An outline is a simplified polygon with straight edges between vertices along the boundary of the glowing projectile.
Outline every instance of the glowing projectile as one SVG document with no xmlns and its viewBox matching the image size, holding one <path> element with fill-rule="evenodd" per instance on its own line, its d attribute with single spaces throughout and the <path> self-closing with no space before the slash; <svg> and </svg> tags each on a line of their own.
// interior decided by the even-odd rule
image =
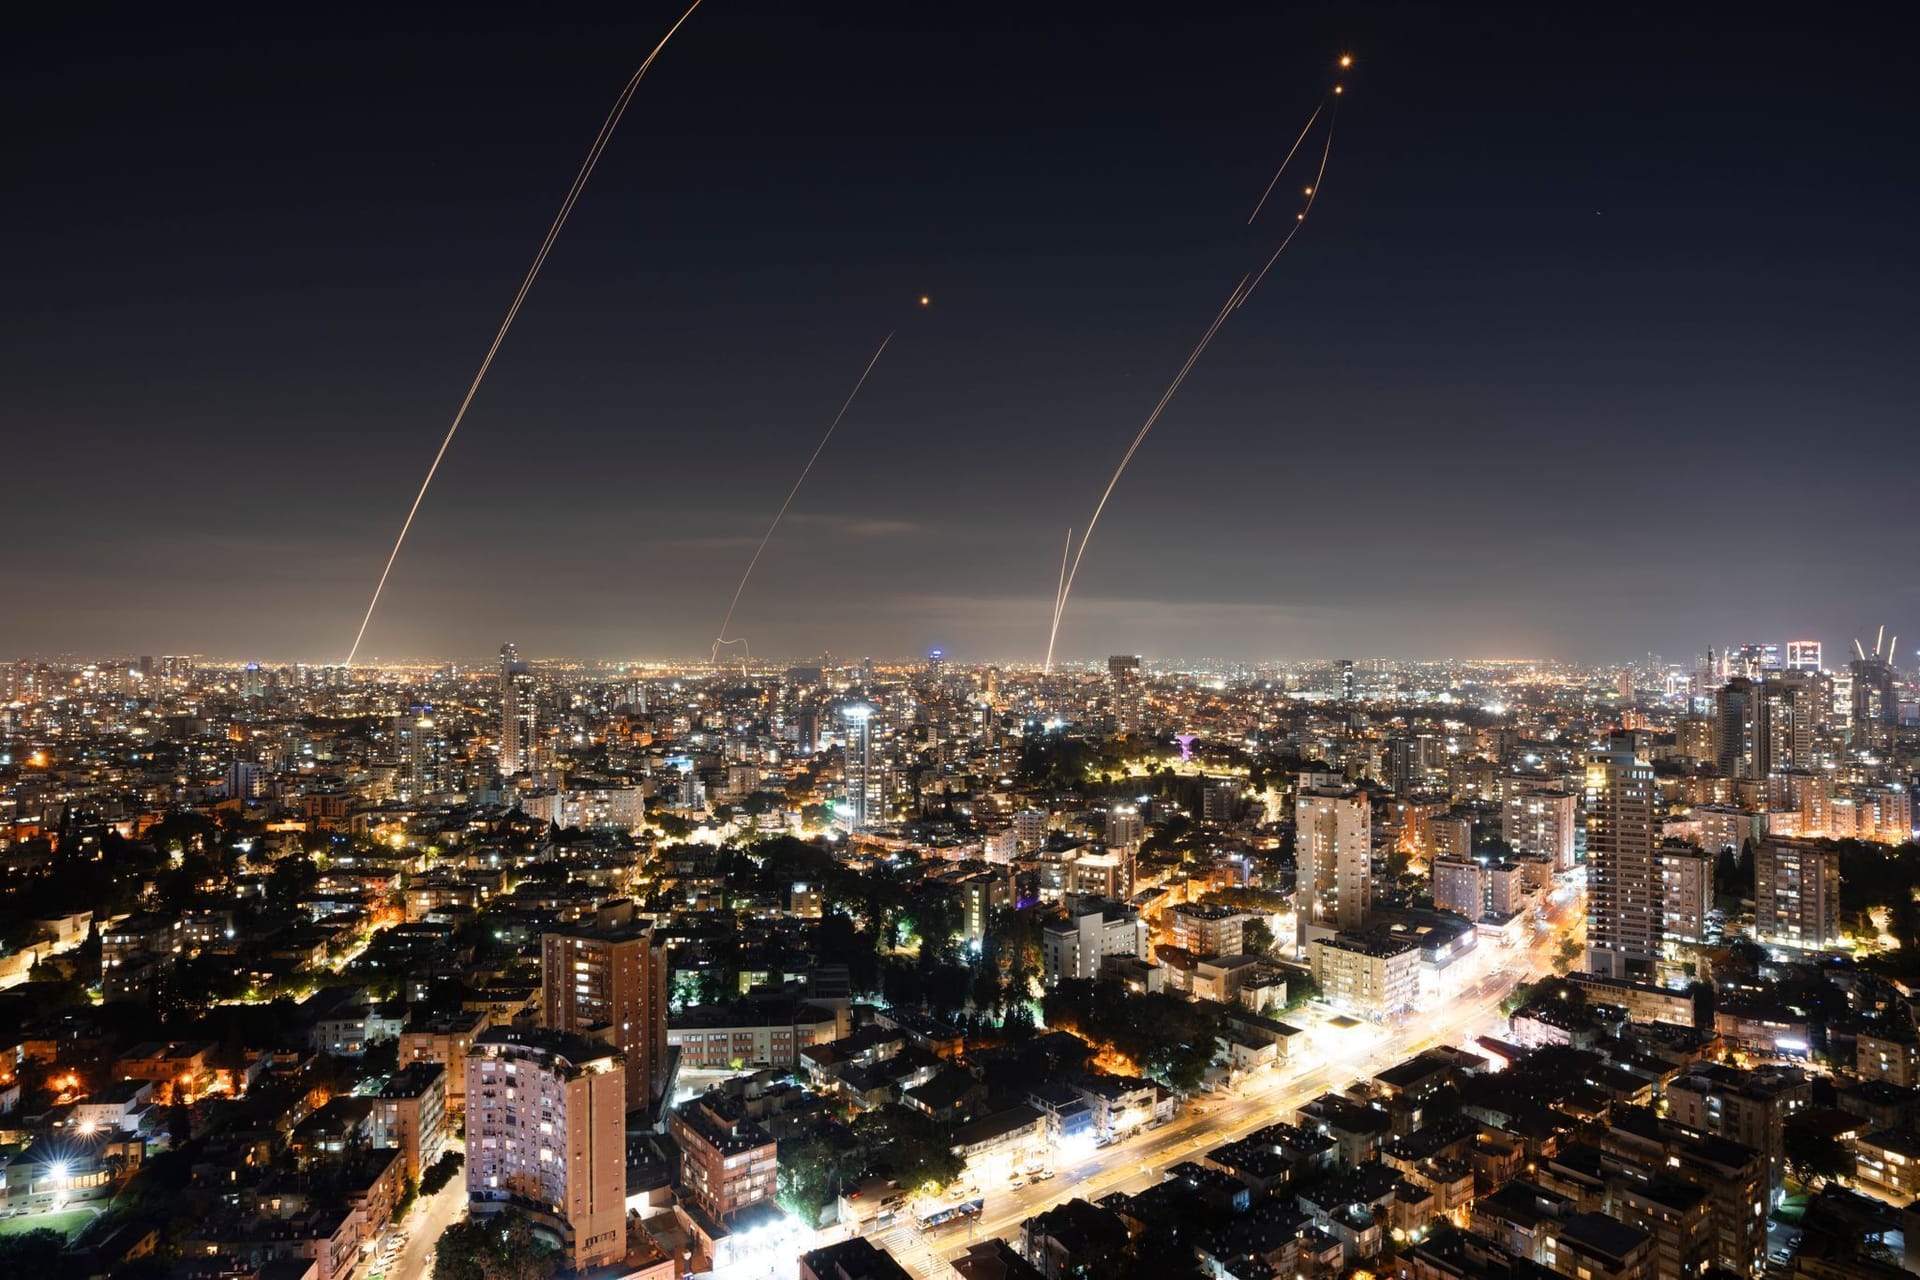
<svg viewBox="0 0 1920 1280">
<path fill-rule="evenodd" d="M 352 664 L 405 539 L 427 491 L 463 419 L 567 219 L 645 75 L 668 42 L 703 1 L 695 0 L 669 29 L 630 78 L 605 119 L 532 262 L 453 419 L 413 501 L 381 573 L 347 659 L 348 666 Z"/>
</svg>

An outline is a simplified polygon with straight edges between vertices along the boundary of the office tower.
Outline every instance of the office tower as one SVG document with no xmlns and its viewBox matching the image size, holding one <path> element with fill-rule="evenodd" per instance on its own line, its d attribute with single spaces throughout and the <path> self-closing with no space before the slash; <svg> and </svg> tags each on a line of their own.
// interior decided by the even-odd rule
<svg viewBox="0 0 1920 1280">
<path fill-rule="evenodd" d="M 1549 790 L 1530 790 L 1511 796 L 1504 802 L 1502 815 L 1503 839 L 1517 851 L 1551 856 L 1555 871 L 1568 871 L 1574 868 L 1578 846 L 1578 798 L 1568 793 Z"/>
<path fill-rule="evenodd" d="M 1761 735 L 1759 730 L 1758 689 L 1751 679 L 1736 676 L 1715 693 L 1716 761 L 1719 772 L 1725 776 L 1743 779 L 1756 779 L 1764 776 L 1761 766 Z"/>
<path fill-rule="evenodd" d="M 1839 852 L 1810 841 L 1774 838 L 1762 841 L 1754 852 L 1756 931 L 1761 941 L 1810 948 L 1827 946 L 1839 938 L 1840 888 Z"/>
<path fill-rule="evenodd" d="M 479 1035 L 465 1063 L 468 1096 L 466 1158 L 469 1212 L 479 1217 L 515 1207 L 560 1234 L 573 1268 L 582 1269 L 623 1259 L 627 1251 L 626 1204 L 626 1065 L 618 1048 L 576 1035 L 553 1031 L 496 1028 Z"/>
<path fill-rule="evenodd" d="M 1820 671 L 1823 666 L 1822 643 L 1815 640 L 1790 641 L 1787 647 L 1786 668 L 1793 671 Z"/>
<path fill-rule="evenodd" d="M 657 940 L 651 920 L 635 919 L 632 901 L 621 899 L 601 905 L 592 921 L 542 934 L 543 1025 L 559 1032 L 606 1037 L 625 1055 L 627 1108 L 641 1110 L 659 1099 L 668 1087 L 667 1020 L 668 963 L 664 943 Z"/>
<path fill-rule="evenodd" d="M 1343 702 L 1350 703 L 1354 700 L 1356 690 L 1354 666 L 1352 660 L 1341 660 L 1339 664 L 1340 697 Z"/>
<path fill-rule="evenodd" d="M 1137 733 L 1140 728 L 1141 704 L 1142 660 L 1138 655 L 1113 655 L 1108 660 L 1111 697 L 1116 728 L 1123 734 Z"/>
<path fill-rule="evenodd" d="M 533 680 L 529 667 L 519 659 L 515 645 L 509 641 L 500 648 L 499 691 L 501 707 L 501 727 L 499 771 L 504 778 L 531 771 L 536 740 L 536 716 Z"/>
<path fill-rule="evenodd" d="M 1733 661 L 1735 670 L 1750 678 L 1759 679 L 1768 671 L 1779 670 L 1783 666 L 1781 646 L 1777 644 L 1749 643 L 1741 646 L 1734 656 Z"/>
<path fill-rule="evenodd" d="M 876 709 L 863 703 L 844 707 L 842 714 L 847 726 L 844 753 L 844 767 L 849 829 L 855 832 L 865 832 L 874 818 L 880 816 L 881 807 L 876 765 L 872 757 L 872 718 Z"/>
<path fill-rule="evenodd" d="M 1302 792 L 1296 799 L 1296 843 L 1297 911 L 1303 940 L 1309 923 L 1331 923 L 1340 930 L 1359 929 L 1371 904 L 1371 813 L 1368 793 L 1323 789 Z"/>
<path fill-rule="evenodd" d="M 1653 768 L 1621 744 L 1595 752 L 1586 768 L 1587 850 L 1589 893 L 1587 970 L 1615 978 L 1651 979 L 1660 950 L 1663 903 L 1655 849 L 1655 788 Z"/>
</svg>

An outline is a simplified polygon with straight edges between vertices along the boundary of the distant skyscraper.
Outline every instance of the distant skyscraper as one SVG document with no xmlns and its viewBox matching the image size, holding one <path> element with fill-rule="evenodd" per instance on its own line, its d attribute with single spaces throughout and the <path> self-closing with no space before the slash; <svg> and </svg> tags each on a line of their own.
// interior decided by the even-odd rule
<svg viewBox="0 0 1920 1280">
<path fill-rule="evenodd" d="M 1114 655 L 1109 658 L 1110 691 L 1116 726 L 1121 733 L 1134 734 L 1140 729 L 1142 662 L 1140 656 Z"/>
<path fill-rule="evenodd" d="M 872 718 L 876 709 L 866 704 L 856 704 L 842 709 L 847 728 L 844 755 L 845 788 L 849 810 L 848 822 L 850 830 L 860 832 L 867 830 L 871 819 L 875 814 L 878 789 L 871 740 Z"/>
<path fill-rule="evenodd" d="M 1356 690 L 1354 665 L 1352 660 L 1340 660 L 1339 667 L 1340 697 L 1343 702 L 1351 703 L 1354 699 Z"/>
<path fill-rule="evenodd" d="M 530 771 L 536 736 L 536 716 L 533 680 L 528 666 L 519 659 L 516 646 L 509 641 L 500 648 L 499 687 L 502 723 L 499 772 L 506 777 Z"/>
<path fill-rule="evenodd" d="M 1716 692 L 1716 758 L 1719 771 L 1729 777 L 1743 779 L 1764 778 L 1762 736 L 1760 727 L 1759 690 L 1753 680 L 1742 676 L 1730 680 Z"/>
<path fill-rule="evenodd" d="M 1849 665 L 1851 676 L 1851 723 L 1853 744 L 1856 749 L 1884 752 L 1891 747 L 1898 721 L 1898 702 L 1893 669 L 1889 661 L 1877 653 L 1853 660 Z"/>
<path fill-rule="evenodd" d="M 1367 793 L 1322 789 L 1302 791 L 1296 798 L 1296 853 L 1297 911 L 1303 938 L 1308 923 L 1330 923 L 1342 930 L 1359 929 L 1371 904 L 1371 808 Z"/>
<path fill-rule="evenodd" d="M 1587 859 L 1589 883 L 1588 970 L 1612 977 L 1650 979 L 1660 950 L 1663 895 L 1655 849 L 1655 786 L 1653 769 L 1622 744 L 1595 752 L 1586 769 Z"/>
<path fill-rule="evenodd" d="M 1790 670 L 1820 671 L 1823 665 L 1822 642 L 1814 640 L 1790 641 L 1787 647 L 1786 667 Z"/>
</svg>

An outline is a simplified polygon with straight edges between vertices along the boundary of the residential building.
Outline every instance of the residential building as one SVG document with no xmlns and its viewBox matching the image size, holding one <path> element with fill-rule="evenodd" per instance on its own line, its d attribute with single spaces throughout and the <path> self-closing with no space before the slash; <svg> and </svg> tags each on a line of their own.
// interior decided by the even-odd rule
<svg viewBox="0 0 1920 1280">
<path fill-rule="evenodd" d="M 1829 946 L 1840 939 L 1841 876 L 1839 851 L 1811 841 L 1773 837 L 1760 842 L 1753 855 L 1756 932 L 1761 941 L 1814 949 Z"/>
<path fill-rule="evenodd" d="M 617 1260 L 626 1254 L 626 1090 L 624 1054 L 613 1046 L 564 1031 L 494 1028 L 479 1035 L 466 1064 L 468 1105 L 465 1155 L 470 1214 L 487 1215 L 511 1206 L 526 1212 L 562 1235 L 569 1261 L 577 1269 Z"/>
<path fill-rule="evenodd" d="M 1104 958 L 1111 955 L 1146 956 L 1148 931 L 1138 912 L 1121 901 L 1090 897 L 1069 899 L 1066 919 L 1048 922 L 1043 931 L 1043 978 L 1048 987 L 1065 980 L 1098 978 Z"/>
<path fill-rule="evenodd" d="M 449 1130 L 447 1098 L 449 1073 L 441 1064 L 417 1061 L 402 1068 L 387 1079 L 373 1098 L 373 1146 L 398 1148 L 404 1156 L 406 1178 L 415 1181 L 445 1153 Z"/>
<path fill-rule="evenodd" d="M 683 1193 L 712 1219 L 724 1223 L 741 1209 L 772 1198 L 777 1189 L 777 1149 L 774 1137 L 747 1116 L 743 1100 L 722 1092 L 711 1091 L 670 1111 L 667 1130 L 681 1152 L 680 1182 Z"/>
<path fill-rule="evenodd" d="M 1411 1009 L 1419 987 L 1420 949 L 1414 942 L 1342 933 L 1329 938 L 1315 938 L 1308 947 L 1312 975 L 1326 1001 L 1349 1012 L 1378 1019 Z"/>
<path fill-rule="evenodd" d="M 1651 977 L 1659 958 L 1663 904 L 1655 848 L 1655 792 L 1653 768 L 1626 746 L 1616 745 L 1595 753 L 1586 769 L 1587 844 L 1589 889 L 1587 970 L 1613 977 L 1641 979 Z"/>
<path fill-rule="evenodd" d="M 1693 847 L 1661 847 L 1657 852 L 1661 894 L 1661 927 L 1663 940 L 1697 944 L 1705 940 L 1707 918 L 1713 907 L 1713 875 L 1715 863 L 1713 856 Z"/>
<path fill-rule="evenodd" d="M 1296 800 L 1297 911 L 1303 941 L 1310 924 L 1350 931 L 1361 927 L 1371 903 L 1371 807 L 1368 793 L 1327 788 L 1302 789 Z"/>
<path fill-rule="evenodd" d="M 657 938 L 651 920 L 635 920 L 631 901 L 617 900 L 602 905 L 590 923 L 546 932 L 542 939 L 542 1026 L 581 1035 L 607 1035 L 625 1056 L 624 1078 L 630 1109 L 643 1109 L 662 1097 L 668 1086 L 667 1020 L 668 964 L 664 943 Z"/>
<path fill-rule="evenodd" d="M 1536 789 L 1509 796 L 1502 805 L 1502 838 L 1518 852 L 1543 854 L 1551 858 L 1555 871 L 1570 871 L 1575 866 L 1579 841 L 1578 796 L 1556 790 Z"/>
</svg>

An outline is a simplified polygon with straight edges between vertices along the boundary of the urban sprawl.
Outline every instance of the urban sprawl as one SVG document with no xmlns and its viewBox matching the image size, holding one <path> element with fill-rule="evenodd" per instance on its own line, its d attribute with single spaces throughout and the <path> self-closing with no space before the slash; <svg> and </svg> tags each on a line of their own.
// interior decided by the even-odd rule
<svg viewBox="0 0 1920 1280">
<path fill-rule="evenodd" d="M 797 664 L 576 663 L 499 650 L 497 661 L 343 668 L 148 656 L 0 664 L 0 1275 L 147 1280 L 663 1280 L 688 1275 L 846 1280 L 1119 1277 L 1664 1280 L 1920 1273 L 1920 1033 L 1920 857 L 1910 793 L 1920 761 L 1920 683 L 1880 640 L 1749 644 L 1601 669 L 1530 660 L 1197 665 L 1125 657 L 1055 669 L 824 657 Z"/>
</svg>

